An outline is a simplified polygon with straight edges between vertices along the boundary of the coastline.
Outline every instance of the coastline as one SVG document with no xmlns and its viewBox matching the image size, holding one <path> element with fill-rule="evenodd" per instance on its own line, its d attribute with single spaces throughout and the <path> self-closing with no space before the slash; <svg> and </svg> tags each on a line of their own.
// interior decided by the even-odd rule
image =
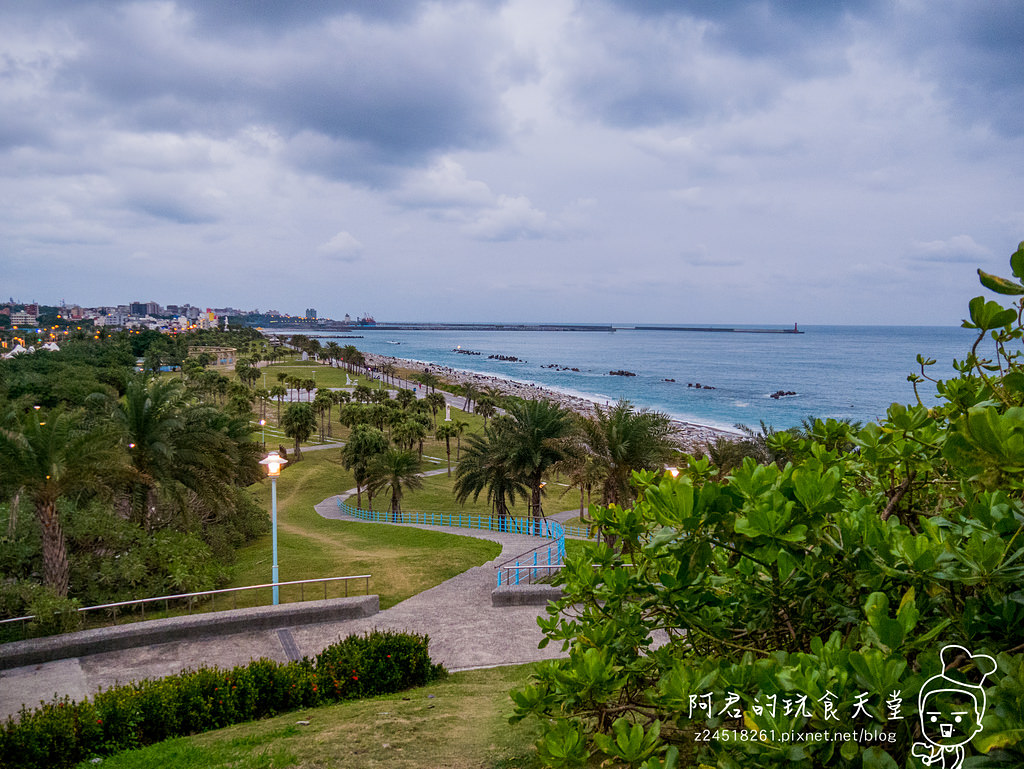
<svg viewBox="0 0 1024 769">
<path fill-rule="evenodd" d="M 595 405 L 609 405 L 597 399 L 567 393 L 532 383 L 435 364 L 430 362 L 401 358 L 363 351 L 366 364 L 377 367 L 387 363 L 409 370 L 421 370 L 425 368 L 452 383 L 461 385 L 469 382 L 481 388 L 491 387 L 506 395 L 529 399 L 542 398 L 556 402 L 577 413 L 585 415 L 591 414 Z M 671 419 L 673 433 L 681 449 L 688 452 L 702 451 L 707 444 L 720 437 L 734 438 L 740 433 L 694 422 Z"/>
</svg>

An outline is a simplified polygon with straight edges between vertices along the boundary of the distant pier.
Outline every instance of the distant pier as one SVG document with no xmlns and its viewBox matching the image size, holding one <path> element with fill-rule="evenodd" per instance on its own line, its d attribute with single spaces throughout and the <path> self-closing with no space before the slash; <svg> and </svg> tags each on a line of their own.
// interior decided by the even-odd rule
<svg viewBox="0 0 1024 769">
<path fill-rule="evenodd" d="M 769 334 L 803 334 L 804 332 L 799 330 L 795 323 L 793 329 L 739 328 L 717 327 L 661 326 L 639 326 L 631 327 L 636 330 L 653 331 L 674 331 L 697 332 L 715 332 L 738 333 Z"/>
<path fill-rule="evenodd" d="M 569 324 L 488 323 L 407 322 L 378 322 L 374 325 L 354 327 L 335 322 L 329 321 L 316 326 L 316 331 L 332 331 L 357 330 L 361 333 L 373 331 L 554 331 L 577 332 L 603 332 L 610 333 L 616 331 L 613 325 Z"/>
</svg>

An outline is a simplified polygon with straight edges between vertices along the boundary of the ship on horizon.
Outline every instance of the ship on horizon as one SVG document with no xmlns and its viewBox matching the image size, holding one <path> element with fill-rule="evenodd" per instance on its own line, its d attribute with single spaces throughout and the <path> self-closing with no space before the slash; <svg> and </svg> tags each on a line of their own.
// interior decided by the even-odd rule
<svg viewBox="0 0 1024 769">
<path fill-rule="evenodd" d="M 345 315 L 341 322 L 342 324 L 347 326 L 368 327 L 376 326 L 377 322 L 373 316 L 367 313 L 353 321 L 349 314 Z"/>
</svg>

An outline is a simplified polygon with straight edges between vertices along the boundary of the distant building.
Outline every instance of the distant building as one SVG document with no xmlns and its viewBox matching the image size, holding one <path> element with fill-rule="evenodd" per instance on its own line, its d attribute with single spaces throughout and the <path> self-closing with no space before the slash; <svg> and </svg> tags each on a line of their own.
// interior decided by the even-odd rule
<svg viewBox="0 0 1024 769">
<path fill-rule="evenodd" d="M 17 311 L 11 313 L 11 322 L 12 326 L 28 326 L 35 325 L 37 321 L 37 315 L 28 313 L 27 311 Z"/>
<path fill-rule="evenodd" d="M 308 308 L 305 312 L 305 317 L 308 319 L 313 319 L 313 320 L 317 319 L 317 313 L 316 309 L 312 308 Z"/>
<path fill-rule="evenodd" d="M 132 302 L 129 306 L 129 314 L 133 316 L 146 316 L 150 315 L 161 314 L 162 310 L 159 304 L 154 302 Z"/>
</svg>

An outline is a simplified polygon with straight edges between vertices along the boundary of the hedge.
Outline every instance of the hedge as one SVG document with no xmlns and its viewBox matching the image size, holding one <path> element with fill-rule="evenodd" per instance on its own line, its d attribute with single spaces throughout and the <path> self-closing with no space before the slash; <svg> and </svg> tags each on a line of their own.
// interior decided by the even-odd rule
<svg viewBox="0 0 1024 769">
<path fill-rule="evenodd" d="M 392 692 L 425 684 L 447 673 L 442 666 L 430 663 L 427 636 L 376 630 L 364 636 L 352 635 L 324 649 L 317 657 L 282 664 L 264 658 L 229 670 L 205 667 L 154 680 L 148 679 L 99 691 L 91 700 L 75 702 L 66 697 L 30 710 L 23 707 L 17 717 L 9 717 L 0 729 L 0 767 L 35 769 L 58 769 L 75 766 L 81 761 L 159 742 L 168 738 L 199 733 L 284 712 Z"/>
</svg>

